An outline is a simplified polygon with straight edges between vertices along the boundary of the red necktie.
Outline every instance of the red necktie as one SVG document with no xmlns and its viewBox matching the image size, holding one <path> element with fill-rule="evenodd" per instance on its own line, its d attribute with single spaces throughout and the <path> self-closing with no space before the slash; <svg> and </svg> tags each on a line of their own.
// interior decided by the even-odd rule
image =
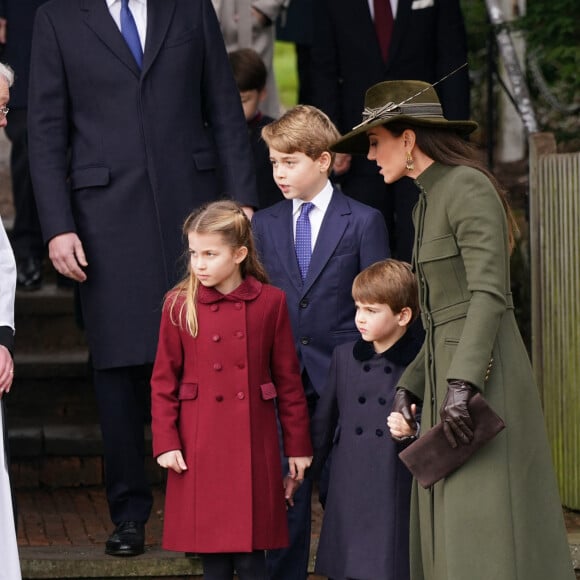
<svg viewBox="0 0 580 580">
<path fill-rule="evenodd" d="M 374 4 L 374 23 L 383 61 L 387 61 L 393 26 L 393 18 L 390 0 L 373 0 Z"/>
</svg>

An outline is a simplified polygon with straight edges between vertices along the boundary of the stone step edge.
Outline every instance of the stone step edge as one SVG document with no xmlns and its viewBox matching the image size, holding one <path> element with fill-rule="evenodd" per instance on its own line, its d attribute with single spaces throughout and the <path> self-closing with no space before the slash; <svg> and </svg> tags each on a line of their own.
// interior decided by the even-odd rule
<svg viewBox="0 0 580 580">
<path fill-rule="evenodd" d="M 22 352 L 16 351 L 14 356 L 15 374 L 15 380 L 28 379 L 71 378 L 83 378 L 88 376 L 89 372 L 89 353 L 87 348 L 81 349 L 58 351 L 52 352 L 48 351 L 38 352 Z"/>
<path fill-rule="evenodd" d="M 117 558 L 104 555 L 102 545 L 81 547 L 19 547 L 23 579 L 54 579 L 81 578 L 104 579 L 132 577 L 149 578 L 196 576 L 202 576 L 202 566 L 198 557 L 186 558 L 184 554 L 166 551 L 159 546 L 147 546 L 145 554 L 132 558 Z M 580 550 L 580 534 L 574 533 L 568 535 L 570 549 L 575 570 L 580 570 L 580 562 L 578 558 Z M 314 569 L 316 545 L 312 545 L 308 569 L 309 574 L 314 573 Z"/>
</svg>

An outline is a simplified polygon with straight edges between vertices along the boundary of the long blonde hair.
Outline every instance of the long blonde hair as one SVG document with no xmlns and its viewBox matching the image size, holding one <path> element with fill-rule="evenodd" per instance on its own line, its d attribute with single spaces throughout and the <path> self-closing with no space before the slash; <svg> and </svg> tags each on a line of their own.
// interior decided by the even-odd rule
<svg viewBox="0 0 580 580">
<path fill-rule="evenodd" d="M 223 200 L 205 204 L 188 216 L 183 224 L 183 234 L 187 241 L 189 233 L 208 234 L 220 234 L 226 244 L 234 250 L 245 246 L 248 250 L 247 255 L 240 265 L 240 271 L 243 278 L 250 274 L 262 283 L 268 283 L 267 274 L 257 255 L 251 229 L 250 222 L 240 205 L 235 202 L 227 200 Z M 184 324 L 190 334 L 196 338 L 198 331 L 197 308 L 196 304 L 199 286 L 199 281 L 191 269 L 191 263 L 188 259 L 187 274 L 168 294 L 167 299 L 172 323 L 183 329 Z"/>
</svg>

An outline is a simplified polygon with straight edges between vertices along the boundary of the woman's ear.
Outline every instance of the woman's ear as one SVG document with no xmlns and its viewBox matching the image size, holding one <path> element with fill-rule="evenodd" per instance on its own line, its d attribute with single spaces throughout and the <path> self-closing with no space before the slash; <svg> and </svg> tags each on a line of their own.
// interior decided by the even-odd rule
<svg viewBox="0 0 580 580">
<path fill-rule="evenodd" d="M 412 151 L 415 145 L 416 141 L 416 135 L 414 131 L 410 129 L 406 129 L 402 135 L 405 148 L 408 152 Z"/>
</svg>

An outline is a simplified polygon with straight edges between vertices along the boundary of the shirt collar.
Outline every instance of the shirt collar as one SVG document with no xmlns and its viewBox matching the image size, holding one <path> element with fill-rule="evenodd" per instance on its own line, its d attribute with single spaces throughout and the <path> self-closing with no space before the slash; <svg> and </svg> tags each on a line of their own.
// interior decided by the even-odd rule
<svg viewBox="0 0 580 580">
<path fill-rule="evenodd" d="M 328 207 L 330 203 L 333 191 L 333 187 L 330 181 L 328 179 L 323 189 L 315 196 L 310 201 L 315 207 L 320 210 L 324 213 Z M 293 215 L 299 213 L 301 207 L 305 202 L 300 199 L 293 199 Z"/>
</svg>

